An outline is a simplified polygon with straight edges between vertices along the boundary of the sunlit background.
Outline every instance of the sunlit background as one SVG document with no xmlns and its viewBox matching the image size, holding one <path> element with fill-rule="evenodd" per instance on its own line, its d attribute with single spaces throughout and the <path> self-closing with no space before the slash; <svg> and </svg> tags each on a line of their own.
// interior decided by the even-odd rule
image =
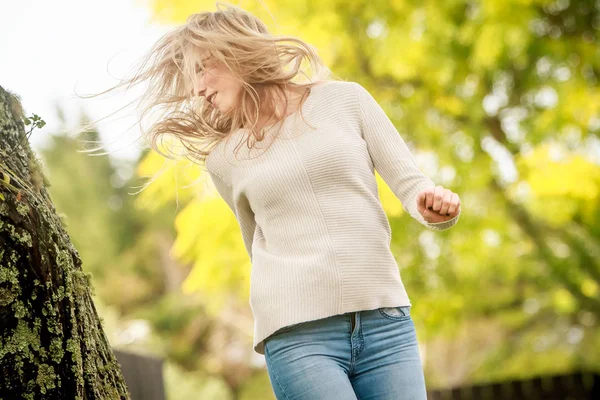
<svg viewBox="0 0 600 400">
<path fill-rule="evenodd" d="M 274 33 L 295 35 L 311 43 L 336 75 L 367 87 L 392 119 L 426 176 L 460 194 L 463 208 L 460 222 L 449 231 L 433 233 L 410 218 L 378 174 L 380 197 L 393 229 L 392 248 L 411 299 L 429 389 L 584 370 L 600 370 L 600 113 L 600 0 L 492 0 L 384 1 L 250 0 L 234 2 L 259 16 Z M 0 4 L 0 85 L 21 96 L 27 115 L 37 114 L 48 124 L 32 133 L 31 142 L 45 165 L 50 193 L 84 262 L 84 269 L 92 273 L 97 304 L 113 347 L 160 356 L 165 362 L 165 383 L 169 399 L 273 399 L 263 357 L 252 351 L 253 320 L 248 303 L 250 266 L 234 216 L 199 169 L 185 162 L 166 163 L 160 156 L 142 149 L 134 112 L 127 110 L 99 122 L 94 131 L 73 135 L 81 122 L 106 117 L 136 98 L 143 88 L 85 100 L 78 96 L 100 92 L 124 77 L 159 37 L 195 12 L 215 9 L 215 2 L 184 0 L 54 0 L 22 0 Z M 110 154 L 92 156 L 81 153 L 83 140 L 102 140 Z M 141 184 L 161 169 L 165 171 L 156 182 L 137 195 Z"/>
</svg>

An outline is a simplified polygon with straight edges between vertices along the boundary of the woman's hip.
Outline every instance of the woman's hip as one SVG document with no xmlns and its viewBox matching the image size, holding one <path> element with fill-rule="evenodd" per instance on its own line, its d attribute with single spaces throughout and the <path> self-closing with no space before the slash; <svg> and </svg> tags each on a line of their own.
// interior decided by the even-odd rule
<svg viewBox="0 0 600 400">
<path fill-rule="evenodd" d="M 280 329 L 265 340 L 265 356 L 275 368 L 278 364 L 287 366 L 301 358 L 309 358 L 313 356 L 324 356 L 336 360 L 348 374 L 372 367 L 379 362 L 388 363 L 392 360 L 406 363 L 417 362 L 420 366 L 420 358 L 415 327 L 410 312 L 410 305 L 405 306 L 388 307 L 371 310 L 351 312 L 311 321 L 303 322 Z"/>
<path fill-rule="evenodd" d="M 284 327 L 265 340 L 265 356 L 272 385 L 278 398 L 301 398 L 306 388 L 321 387 L 322 393 L 315 389 L 310 389 L 311 398 L 332 398 L 331 388 L 350 397 L 348 388 L 360 395 L 359 398 L 370 398 L 371 394 L 378 392 L 379 398 L 403 398 L 402 393 L 410 393 L 413 399 L 425 398 L 425 385 L 415 329 L 410 313 L 410 305 L 347 313 Z M 397 397 L 384 397 L 382 390 L 388 395 Z"/>
</svg>

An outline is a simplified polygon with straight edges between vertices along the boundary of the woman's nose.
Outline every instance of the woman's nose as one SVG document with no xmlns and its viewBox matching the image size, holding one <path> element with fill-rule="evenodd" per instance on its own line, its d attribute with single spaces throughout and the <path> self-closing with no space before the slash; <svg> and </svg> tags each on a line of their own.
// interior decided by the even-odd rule
<svg viewBox="0 0 600 400">
<path fill-rule="evenodd" d="M 206 91 L 206 86 L 204 82 L 204 77 L 202 73 L 198 74 L 193 82 L 192 95 L 193 97 L 198 96 L 203 96 Z"/>
<path fill-rule="evenodd" d="M 191 95 L 192 97 L 199 96 L 203 96 L 206 89 L 196 89 L 195 87 L 191 89 Z"/>
<path fill-rule="evenodd" d="M 193 88 L 191 89 L 191 93 L 192 97 L 199 96 L 203 96 L 206 91 L 206 87 L 207 86 L 194 84 Z"/>
</svg>

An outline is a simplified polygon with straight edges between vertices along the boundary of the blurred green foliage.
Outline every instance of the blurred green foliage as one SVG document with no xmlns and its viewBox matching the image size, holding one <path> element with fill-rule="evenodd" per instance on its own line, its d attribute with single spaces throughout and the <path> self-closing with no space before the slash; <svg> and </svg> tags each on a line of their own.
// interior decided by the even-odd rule
<svg viewBox="0 0 600 400">
<path fill-rule="evenodd" d="M 377 174 L 380 196 L 393 230 L 392 247 L 412 301 L 429 387 L 523 377 L 542 373 L 600 367 L 600 354 L 589 350 L 600 348 L 600 141 L 600 93 L 598 82 L 600 75 L 600 0 L 365 1 L 246 1 L 234 2 L 261 17 L 274 33 L 295 35 L 314 45 L 336 75 L 362 84 L 372 92 L 407 142 L 426 176 L 460 194 L 463 207 L 460 223 L 449 231 L 437 233 L 424 229 L 403 212 L 398 201 Z M 234 216 L 196 166 L 182 162 L 170 164 L 151 151 L 135 165 L 126 166 L 140 176 L 150 176 L 166 166 L 165 172 L 134 200 L 122 188 L 140 183 L 138 176 L 114 182 L 115 166 L 106 158 L 75 155 L 72 141 L 55 137 L 55 146 L 46 152 L 53 197 L 59 210 L 68 215 L 69 230 L 88 270 L 94 273 L 100 296 L 126 318 L 143 318 L 150 321 L 159 351 L 174 364 L 167 377 L 175 387 L 206 391 L 202 398 L 271 398 L 263 363 L 251 353 L 252 317 L 247 303 L 250 266 Z M 158 20 L 182 24 L 190 13 L 215 9 L 213 1 L 155 0 L 151 3 Z M 173 390 L 170 399 L 182 398 Z"/>
</svg>

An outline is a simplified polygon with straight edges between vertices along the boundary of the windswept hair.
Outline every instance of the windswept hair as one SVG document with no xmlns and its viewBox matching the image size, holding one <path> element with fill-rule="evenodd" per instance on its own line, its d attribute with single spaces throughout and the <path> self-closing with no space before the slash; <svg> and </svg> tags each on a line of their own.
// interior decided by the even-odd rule
<svg viewBox="0 0 600 400">
<path fill-rule="evenodd" d="M 140 67 L 131 78 L 122 81 L 102 94 L 124 86 L 129 87 L 145 82 L 149 85 L 139 101 L 140 113 L 139 126 L 150 147 L 165 157 L 173 159 L 182 156 L 203 165 L 212 147 L 232 133 L 242 129 L 248 129 L 246 140 L 248 147 L 264 138 L 264 131 L 257 128 L 259 110 L 265 106 L 269 110 L 273 110 L 277 98 L 284 99 L 284 112 L 288 105 L 287 90 L 292 89 L 309 89 L 322 81 L 330 79 L 331 73 L 317 54 L 314 48 L 296 37 L 270 34 L 263 22 L 250 13 L 238 7 L 217 2 L 217 11 L 196 13 L 189 16 L 185 24 L 170 31 L 160 38 L 143 58 Z M 193 81 L 198 70 L 204 68 L 203 61 L 207 58 L 222 63 L 243 86 L 238 106 L 229 112 L 222 114 L 202 97 L 193 93 Z M 183 145 L 182 152 L 173 151 L 174 147 L 164 145 L 170 134 Z M 154 120 L 145 130 L 142 121 L 151 115 Z M 306 62 L 310 68 L 311 75 L 302 67 Z M 300 101 L 300 111 L 305 96 Z"/>
</svg>

